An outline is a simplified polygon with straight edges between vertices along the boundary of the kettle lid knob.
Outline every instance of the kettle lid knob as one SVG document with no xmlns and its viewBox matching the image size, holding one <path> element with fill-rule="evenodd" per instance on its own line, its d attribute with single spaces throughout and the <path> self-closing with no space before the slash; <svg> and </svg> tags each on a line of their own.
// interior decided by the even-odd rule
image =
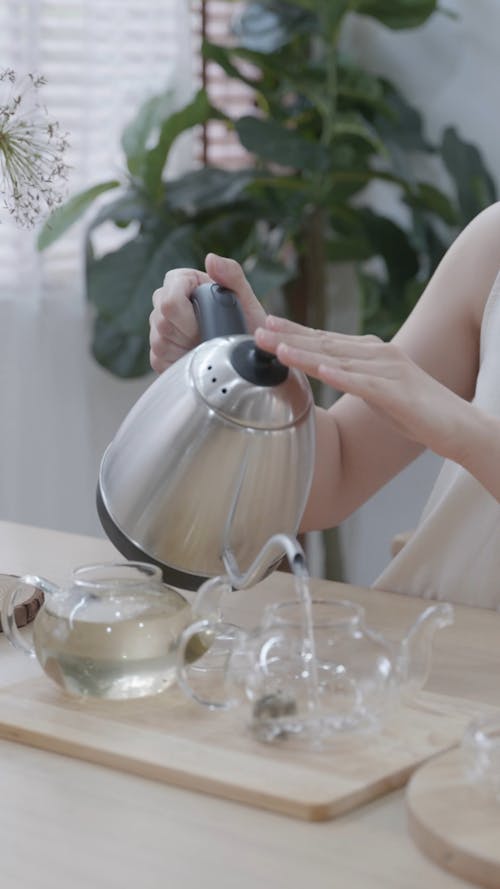
<svg viewBox="0 0 500 889">
<path fill-rule="evenodd" d="M 239 342 L 232 350 L 230 360 L 233 367 L 242 378 L 254 384 L 261 386 L 275 386 L 285 381 L 288 376 L 288 368 L 279 361 L 276 356 L 257 347 L 253 339 L 246 339 Z"/>
</svg>

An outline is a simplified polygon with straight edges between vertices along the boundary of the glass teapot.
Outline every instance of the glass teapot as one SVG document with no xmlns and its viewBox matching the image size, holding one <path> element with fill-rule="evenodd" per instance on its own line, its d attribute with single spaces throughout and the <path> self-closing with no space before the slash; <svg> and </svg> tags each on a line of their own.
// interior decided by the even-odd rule
<svg viewBox="0 0 500 889">
<path fill-rule="evenodd" d="M 500 806 L 500 713 L 494 716 L 490 715 L 475 718 L 467 727 L 462 740 L 462 750 L 465 775 L 469 782 L 475 787 L 487 798 L 494 799 Z"/>
<path fill-rule="evenodd" d="M 138 562 L 119 562 L 83 566 L 74 570 L 67 584 L 61 588 L 37 575 L 26 575 L 5 599 L 2 608 L 2 628 L 12 644 L 32 657 L 36 657 L 45 673 L 66 691 L 74 695 L 119 700 L 157 694 L 176 682 L 176 647 L 181 632 L 192 620 L 191 606 L 180 593 L 163 583 L 160 568 Z M 43 589 L 45 600 L 33 623 L 33 647 L 17 629 L 14 612 L 19 596 L 25 595 L 24 583 Z M 193 640 L 192 657 L 196 658 L 197 640 Z"/>
<path fill-rule="evenodd" d="M 359 731 L 378 726 L 403 696 L 411 695 L 424 685 L 430 669 L 432 638 L 435 630 L 453 623 L 453 607 L 447 603 L 434 604 L 425 609 L 400 643 L 394 643 L 366 625 L 363 608 L 351 601 L 335 599 L 310 599 L 304 564 L 295 558 L 297 599 L 273 603 L 265 608 L 260 625 L 248 632 L 223 621 L 218 601 L 230 587 L 226 577 L 211 579 L 201 587 L 193 606 L 193 613 L 204 616 L 183 631 L 178 648 L 178 681 L 184 692 L 197 702 L 212 709 L 239 708 L 252 732 L 258 739 L 269 742 L 279 739 L 298 737 L 317 742 L 345 731 Z M 205 657 L 193 664 L 188 652 L 194 638 L 206 640 L 206 668 L 203 673 Z"/>
</svg>

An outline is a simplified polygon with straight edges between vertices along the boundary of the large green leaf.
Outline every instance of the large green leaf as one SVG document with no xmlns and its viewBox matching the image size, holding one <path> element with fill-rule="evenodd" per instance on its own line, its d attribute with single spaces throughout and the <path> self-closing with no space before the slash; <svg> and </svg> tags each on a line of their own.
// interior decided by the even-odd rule
<svg viewBox="0 0 500 889">
<path fill-rule="evenodd" d="M 140 223 L 150 216 L 151 209 L 145 198 L 141 193 L 134 189 L 130 189 L 122 194 L 115 200 L 109 201 L 102 206 L 94 217 L 88 229 L 88 233 L 102 224 L 106 222 L 111 222 L 120 228 L 124 228 L 134 221 Z"/>
<path fill-rule="evenodd" d="M 153 291 L 161 285 L 166 271 L 177 266 L 192 266 L 199 263 L 200 257 L 198 252 L 194 247 L 194 233 L 191 226 L 185 226 L 172 232 L 159 244 L 150 236 L 141 234 L 118 249 L 94 261 L 88 271 L 88 286 L 89 298 L 101 314 L 115 317 L 121 330 L 125 332 L 135 332 L 147 323 L 151 309 L 151 299 Z"/>
<path fill-rule="evenodd" d="M 345 13 L 349 7 L 353 5 L 353 0 L 291 0 L 291 2 L 280 4 L 279 2 L 271 3 L 272 6 L 288 5 L 298 7 L 309 12 L 317 15 L 320 19 L 324 19 L 329 16 L 332 21 L 335 17 L 338 21 Z"/>
<path fill-rule="evenodd" d="M 444 132 L 442 147 L 442 158 L 455 184 L 458 202 L 461 214 L 461 224 L 465 225 L 485 207 L 497 200 L 497 191 L 495 183 L 484 163 L 481 153 L 475 145 L 462 141 L 454 127 L 448 127 Z"/>
<path fill-rule="evenodd" d="M 245 5 L 241 15 L 232 23 L 231 31 L 238 40 L 241 47 L 266 54 L 272 54 L 286 45 L 299 34 L 314 32 L 317 28 L 317 19 L 305 10 L 290 3 L 278 3 L 250 2 Z"/>
<path fill-rule="evenodd" d="M 339 105 L 339 110 L 352 111 L 362 109 L 371 109 L 381 112 L 386 109 L 384 91 L 381 79 L 375 76 L 340 56 L 337 65 L 337 93 Z"/>
<path fill-rule="evenodd" d="M 386 340 L 391 339 L 405 320 L 417 301 L 422 291 L 424 283 L 415 278 L 411 278 L 403 285 L 390 281 L 381 280 L 363 271 L 358 271 L 358 279 L 360 287 L 361 332 L 375 334 Z"/>
<path fill-rule="evenodd" d="M 386 264 L 388 280 L 397 288 L 404 286 L 406 282 L 415 278 L 419 270 L 418 254 L 410 240 L 408 233 L 392 220 L 367 209 L 360 208 L 359 212 L 365 232 L 365 236 L 372 246 L 375 252 L 383 258 Z"/>
<path fill-rule="evenodd" d="M 144 184 L 149 195 L 154 199 L 160 199 L 162 191 L 162 175 L 171 146 L 176 139 L 181 133 L 207 121 L 212 118 L 224 119 L 224 115 L 212 106 L 205 91 L 201 89 L 188 105 L 171 115 L 161 126 L 157 145 L 145 153 L 143 162 L 144 170 Z"/>
<path fill-rule="evenodd" d="M 414 209 L 433 214 L 441 219 L 449 225 L 456 226 L 459 221 L 459 216 L 456 207 L 449 196 L 430 183 L 419 182 L 413 190 L 408 192 L 404 197 L 404 202 Z"/>
<path fill-rule="evenodd" d="M 256 256 L 246 270 L 246 275 L 254 291 L 259 297 L 259 299 L 264 300 L 272 293 L 288 282 L 294 275 L 294 271 L 278 260 L 265 257 Z"/>
<path fill-rule="evenodd" d="M 415 208 L 412 213 L 412 240 L 419 254 L 424 278 L 429 279 L 442 259 L 450 242 L 450 237 L 443 225 L 437 225 L 432 215 Z"/>
<path fill-rule="evenodd" d="M 134 118 L 123 131 L 121 139 L 121 144 L 125 154 L 129 171 L 133 176 L 140 173 L 145 154 L 152 134 L 168 116 L 174 112 L 174 93 L 171 89 L 166 92 L 152 97 L 142 105 Z"/>
<path fill-rule="evenodd" d="M 198 242 L 205 256 L 207 252 L 214 252 L 220 255 L 230 256 L 241 263 L 247 259 L 251 251 L 249 245 L 254 237 L 259 217 L 253 205 L 238 204 L 234 209 L 223 212 L 216 212 L 205 216 L 202 223 L 199 227 L 199 235 Z"/>
<path fill-rule="evenodd" d="M 321 171 L 328 167 L 330 159 L 329 152 L 321 145 L 311 140 L 306 139 L 297 131 L 287 129 L 275 121 L 261 119 L 251 116 L 243 116 L 234 125 L 242 144 L 248 151 L 269 162 L 301 170 Z"/>
<path fill-rule="evenodd" d="M 371 183 L 377 181 L 389 183 L 405 189 L 407 184 L 398 176 L 382 169 L 373 168 L 357 168 L 353 167 L 349 169 L 334 169 L 329 178 L 329 188 L 322 198 L 318 197 L 318 201 L 331 203 L 335 209 L 341 202 L 348 206 L 351 199 Z"/>
<path fill-rule="evenodd" d="M 87 269 L 87 294 L 90 301 L 101 315 L 114 318 L 121 328 L 121 317 L 131 303 L 146 298 L 142 283 L 155 248 L 155 243 L 153 237 L 140 234 L 135 238 L 128 241 L 119 248 L 89 262 Z"/>
<path fill-rule="evenodd" d="M 383 156 L 387 155 L 387 150 L 375 129 L 363 119 L 361 115 L 354 112 L 349 113 L 337 114 L 334 121 L 333 128 L 333 138 L 337 140 L 346 138 L 350 140 L 359 140 L 367 145 L 370 150 Z"/>
<path fill-rule="evenodd" d="M 202 47 L 205 58 L 218 64 L 229 77 L 236 79 L 250 86 L 255 92 L 256 103 L 268 112 L 273 111 L 278 118 L 284 116 L 289 121 L 293 116 L 293 109 L 299 106 L 301 97 L 305 97 L 315 106 L 330 110 L 332 106 L 332 97 L 325 88 L 325 73 L 323 68 L 313 63 L 311 59 L 303 59 L 303 53 L 296 59 L 288 48 L 286 54 L 277 52 L 269 55 L 238 46 L 229 48 L 216 45 L 205 41 Z M 283 108 L 283 98 L 286 104 Z"/>
<path fill-rule="evenodd" d="M 251 75 L 240 69 L 233 59 L 238 57 L 255 62 L 261 67 L 260 60 L 257 62 L 256 53 L 244 49 L 239 47 L 233 48 L 223 47 L 205 40 L 202 45 L 202 54 L 206 60 L 214 62 L 221 67 L 224 72 L 230 77 L 239 80 L 253 88 L 258 87 L 261 80 L 259 74 Z"/>
<path fill-rule="evenodd" d="M 342 25 L 346 15 L 352 9 L 352 0 L 332 0 L 332 2 L 326 2 L 320 3 L 319 21 L 320 25 L 324 32 L 324 36 L 328 42 L 336 43 L 341 30 Z"/>
<path fill-rule="evenodd" d="M 144 330 L 136 334 L 124 334 L 117 328 L 114 319 L 97 315 L 94 320 L 93 330 L 92 353 L 97 362 L 118 377 L 131 378 L 143 376 L 151 371 L 147 339 Z"/>
<path fill-rule="evenodd" d="M 311 59 L 304 59 L 302 51 L 299 58 L 294 58 L 293 52 L 287 47 L 286 57 L 281 53 L 266 54 L 240 46 L 226 48 L 204 41 L 202 49 L 205 58 L 219 65 L 227 76 L 245 83 L 255 91 L 256 104 L 278 118 L 284 117 L 288 120 L 293 119 L 293 109 L 304 105 L 301 98 L 306 98 L 315 107 L 325 112 L 332 110 L 332 97 L 325 88 L 325 73 L 323 68 L 314 64 Z M 287 106 L 282 105 L 284 98 Z"/>
<path fill-rule="evenodd" d="M 110 180 L 90 188 L 72 197 L 63 205 L 54 210 L 43 226 L 38 236 L 37 245 L 39 250 L 44 250 L 55 241 L 75 223 L 80 219 L 96 198 L 107 191 L 119 187 L 121 183 L 116 180 Z"/>
<path fill-rule="evenodd" d="M 284 0 L 283 5 L 288 5 L 298 7 L 301 9 L 310 11 L 312 13 L 317 13 L 319 8 L 322 8 L 328 0 Z M 279 1 L 273 2 L 271 1 L 269 5 L 274 6 L 280 6 Z M 329 0 L 335 5 L 338 3 L 338 0 Z"/>
<path fill-rule="evenodd" d="M 403 96 L 394 86 L 386 81 L 381 81 L 383 89 L 383 102 L 380 113 L 375 116 L 374 126 L 386 145 L 390 148 L 394 146 L 401 152 L 433 152 L 435 147 L 430 143 L 425 134 L 422 116 Z"/>
<path fill-rule="evenodd" d="M 369 16 L 378 20 L 388 27 L 394 29 L 404 29 L 416 27 L 424 23 L 438 9 L 438 0 L 352 0 L 351 9 L 361 14 Z"/>
<path fill-rule="evenodd" d="M 195 232 L 189 225 L 168 234 L 164 241 L 159 243 L 150 236 L 141 234 L 115 251 L 89 263 L 87 269 L 87 291 L 90 302 L 94 305 L 97 313 L 95 331 L 99 338 L 94 351 L 100 363 L 120 376 L 132 376 L 137 374 L 137 368 L 144 366 L 144 358 L 138 357 L 137 342 L 142 341 L 142 356 L 148 353 L 148 321 L 152 306 L 152 294 L 162 283 L 166 271 L 177 266 L 199 266 L 201 259 L 200 252 L 196 247 Z M 109 355 L 106 351 L 106 342 L 109 346 Z"/>
<path fill-rule="evenodd" d="M 315 14 L 326 29 L 326 36 L 329 40 L 338 29 L 347 13 L 354 11 L 374 18 L 393 29 L 404 29 L 416 27 L 424 23 L 438 9 L 438 0 L 293 0 L 293 3 L 281 4 L 297 7 L 310 13 Z M 271 3 L 272 7 L 280 7 L 279 3 Z"/>
<path fill-rule="evenodd" d="M 217 168 L 205 167 L 198 170 L 192 171 L 172 182 L 167 182 L 165 188 L 165 194 L 168 207 L 172 210 L 181 211 L 189 217 L 214 208 L 231 207 L 241 198 L 250 183 L 254 181 L 257 174 L 253 169 L 233 171 Z"/>
<path fill-rule="evenodd" d="M 359 262 L 364 261 L 372 257 L 375 252 L 375 248 L 366 238 L 352 237 L 333 237 L 328 241 L 326 250 L 328 258 L 332 262 Z"/>
<path fill-rule="evenodd" d="M 383 142 L 390 158 L 390 169 L 408 183 L 415 191 L 418 187 L 418 176 L 415 161 L 416 153 L 429 155 L 435 153 L 435 148 L 426 137 L 422 117 L 391 84 L 382 80 L 384 96 L 383 104 L 373 118 L 373 125 Z"/>
</svg>

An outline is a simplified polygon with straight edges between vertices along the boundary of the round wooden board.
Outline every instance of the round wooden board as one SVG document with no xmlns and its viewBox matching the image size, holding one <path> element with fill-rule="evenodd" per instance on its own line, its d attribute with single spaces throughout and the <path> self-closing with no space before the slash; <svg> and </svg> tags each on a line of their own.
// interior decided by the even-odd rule
<svg viewBox="0 0 500 889">
<path fill-rule="evenodd" d="M 432 759 L 417 770 L 407 786 L 406 801 L 410 834 L 422 852 L 444 869 L 461 878 L 488 889 L 500 889 L 500 803 L 487 797 L 481 790 L 468 782 L 464 773 L 462 751 L 457 748 Z"/>
</svg>

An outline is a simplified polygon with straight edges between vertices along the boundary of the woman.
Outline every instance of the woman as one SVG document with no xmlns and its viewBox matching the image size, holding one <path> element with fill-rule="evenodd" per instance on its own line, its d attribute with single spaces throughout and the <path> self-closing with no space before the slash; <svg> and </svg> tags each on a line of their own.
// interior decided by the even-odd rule
<svg viewBox="0 0 500 889">
<path fill-rule="evenodd" d="M 154 293 L 151 319 L 151 365 L 159 373 L 194 346 L 198 337 L 196 322 L 188 296 L 197 285 L 213 279 L 238 295 L 249 328 L 261 348 L 276 354 L 282 363 L 297 368 L 346 394 L 327 411 L 317 407 L 317 444 L 314 479 L 301 530 L 321 529 L 339 524 L 427 447 L 447 459 L 413 537 L 374 584 L 382 589 L 489 607 L 500 606 L 500 202 L 485 210 L 470 223 L 448 251 L 408 319 L 390 344 L 371 336 L 350 336 L 306 328 L 281 318 L 266 316 L 237 262 L 210 254 L 206 257 L 206 272 L 178 268 L 167 273 L 163 287 Z"/>
</svg>

